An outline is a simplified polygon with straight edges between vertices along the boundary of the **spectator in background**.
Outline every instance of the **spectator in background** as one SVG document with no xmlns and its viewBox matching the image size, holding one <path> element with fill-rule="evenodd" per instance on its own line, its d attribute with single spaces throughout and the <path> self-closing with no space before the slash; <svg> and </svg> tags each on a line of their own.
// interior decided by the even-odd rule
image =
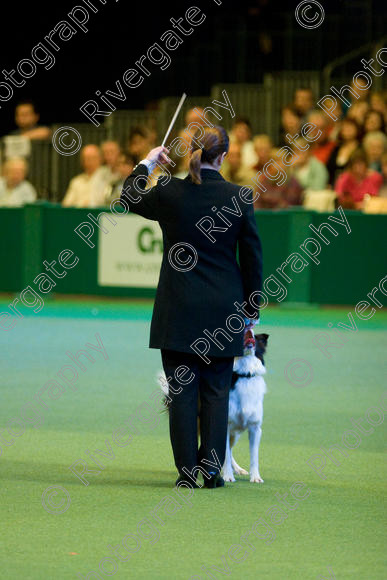
<svg viewBox="0 0 387 580">
<path fill-rule="evenodd" d="M 365 101 L 361 101 L 359 102 L 355 102 L 350 108 L 346 116 L 347 117 L 355 120 L 362 129 L 365 121 L 365 117 L 369 109 L 369 104 Z"/>
<path fill-rule="evenodd" d="M 115 141 L 104 141 L 101 145 L 102 158 L 103 162 L 103 169 L 106 175 L 106 180 L 110 182 L 116 181 L 119 177 L 119 170 L 118 166 L 120 162 L 121 154 L 121 149 L 119 144 Z"/>
<path fill-rule="evenodd" d="M 233 142 L 235 143 L 230 143 L 228 152 L 222 167 L 221 173 L 226 180 L 237 185 L 243 186 L 244 185 L 248 185 L 250 181 L 254 178 L 255 174 L 254 170 L 247 167 L 242 164 L 242 157 L 241 152 L 242 148 L 239 143 Z"/>
<path fill-rule="evenodd" d="M 276 209 L 286 208 L 290 206 L 300 205 L 302 201 L 302 188 L 296 178 L 287 173 L 288 168 L 284 164 L 282 158 L 274 152 L 273 159 L 277 166 L 272 163 L 265 168 L 265 174 L 259 175 L 259 184 L 254 190 L 254 198 L 256 198 L 259 192 L 259 197 L 254 202 L 254 208 L 259 209 L 263 208 L 268 209 Z"/>
<path fill-rule="evenodd" d="M 144 159 L 150 150 L 150 137 L 148 131 L 145 127 L 137 126 L 130 131 L 128 142 L 127 152 L 134 157 L 136 164 L 143 159 Z"/>
<path fill-rule="evenodd" d="M 342 103 L 337 99 L 332 109 L 331 114 L 333 118 L 337 119 L 333 121 L 328 115 L 328 123 L 329 139 L 332 141 L 337 141 L 339 132 L 340 131 L 341 121 L 343 117 Z"/>
<path fill-rule="evenodd" d="M 178 178 L 183 179 L 188 176 L 189 170 L 190 156 L 191 155 L 187 154 L 183 156 L 177 156 L 170 157 L 176 164 L 176 170 L 174 174 L 173 175 Z M 168 167 L 168 169 L 172 172 L 174 168 L 172 167 Z"/>
<path fill-rule="evenodd" d="M 368 84 L 366 80 L 360 77 L 357 77 L 356 82 L 353 80 L 350 85 L 351 90 L 354 94 L 347 90 L 345 94 L 345 99 L 351 103 L 349 105 L 344 102 L 342 106 L 343 110 L 344 116 L 346 116 L 350 109 L 357 103 L 366 103 L 369 107 L 370 93 L 370 86 L 366 88 Z"/>
<path fill-rule="evenodd" d="M 324 113 L 318 110 L 313 110 L 308 116 L 308 122 L 316 126 L 316 130 L 313 130 L 310 134 L 310 139 L 315 139 L 311 146 L 313 156 L 326 165 L 336 145 L 335 141 L 329 140 L 329 130 L 330 122 Z"/>
<path fill-rule="evenodd" d="M 313 109 L 315 104 L 313 92 L 310 88 L 302 87 L 295 90 L 293 100 L 293 104 L 294 108 L 301 119 L 301 123 L 304 124 L 309 114 Z"/>
<path fill-rule="evenodd" d="M 203 119 L 204 111 L 203 107 L 196 107 L 188 110 L 185 116 L 185 127 L 179 131 L 178 136 L 190 146 L 191 138 L 194 134 L 198 128 L 197 125 L 201 126 L 205 126 Z M 196 123 L 193 127 L 188 128 L 191 123 Z M 184 157 L 190 157 L 188 151 Z M 183 164 L 188 167 L 187 162 Z"/>
<path fill-rule="evenodd" d="M 379 191 L 379 196 L 383 197 L 387 197 L 387 153 L 383 153 L 381 160 L 382 172 L 383 183 L 381 188 Z"/>
<path fill-rule="evenodd" d="M 51 138 L 51 130 L 47 127 L 37 125 L 38 123 L 40 116 L 36 109 L 36 107 L 32 101 L 23 101 L 16 106 L 15 113 L 15 122 L 18 128 L 11 133 L 14 135 L 20 135 L 32 140 L 43 140 Z"/>
<path fill-rule="evenodd" d="M 262 171 L 263 167 L 271 158 L 273 146 L 272 139 L 267 135 L 264 134 L 255 136 L 253 141 L 254 145 L 255 152 L 258 160 L 256 164 L 253 168 L 255 172 Z"/>
<path fill-rule="evenodd" d="M 37 194 L 35 189 L 32 184 L 27 181 L 26 178 L 28 168 L 27 163 L 24 158 L 11 158 L 4 163 L 3 170 L 3 177 L 0 177 L 0 206 L 16 207 L 24 205 L 26 203 L 33 203 L 37 198 Z"/>
<path fill-rule="evenodd" d="M 132 155 L 120 153 L 116 166 L 116 177 L 114 181 L 108 185 L 105 191 L 105 203 L 109 205 L 114 200 L 120 198 L 124 183 L 126 179 L 132 172 L 135 166 L 135 161 Z"/>
<path fill-rule="evenodd" d="M 365 153 L 361 150 L 357 150 L 352 155 L 348 164 L 348 170 L 340 175 L 335 185 L 335 191 L 337 192 L 340 204 L 345 208 L 349 208 L 361 209 L 365 195 L 377 196 L 383 182 L 382 176 L 375 171 L 367 168 L 367 159 Z"/>
<path fill-rule="evenodd" d="M 190 144 L 191 140 L 189 135 L 192 137 L 198 128 L 197 126 L 205 126 L 203 119 L 204 111 L 203 107 L 196 107 L 188 110 L 185 116 L 185 128 L 180 130 L 178 136 L 189 144 Z M 188 128 L 191 123 L 195 123 L 196 125 L 192 127 Z"/>
<path fill-rule="evenodd" d="M 198 128 L 198 126 L 205 126 L 203 119 L 204 111 L 203 107 L 196 107 L 188 110 L 185 116 L 185 127 L 179 131 L 178 136 L 189 145 L 191 144 L 191 138 L 194 134 Z M 185 155 L 178 156 L 180 158 L 177 163 L 182 171 L 179 170 L 178 173 L 181 173 L 185 172 L 185 176 L 188 175 L 188 170 L 190 155 L 188 151 Z M 188 128 L 191 123 L 196 123 L 193 127 Z"/>
<path fill-rule="evenodd" d="M 300 133 L 301 127 L 301 119 L 295 107 L 292 104 L 284 106 L 281 110 L 281 139 L 280 146 L 289 146 L 289 142 L 286 138 L 286 134 L 293 136 Z"/>
<path fill-rule="evenodd" d="M 73 207 L 97 207 L 103 204 L 107 185 L 106 174 L 102 167 L 102 157 L 100 149 L 97 145 L 87 145 L 81 149 L 81 164 L 84 171 L 83 173 L 71 179 L 68 189 L 62 202 L 63 207 L 75 206 Z"/>
<path fill-rule="evenodd" d="M 379 92 L 374 92 L 370 94 L 370 101 L 371 109 L 378 112 L 382 114 L 385 121 L 386 123 L 387 121 L 387 116 L 386 101 L 385 96 L 383 93 Z"/>
<path fill-rule="evenodd" d="M 187 145 L 191 145 L 191 138 L 199 127 L 197 126 L 206 126 L 203 120 L 204 116 L 204 109 L 201 107 L 196 107 L 189 109 L 185 115 L 185 128 L 181 129 L 178 134 L 178 137 L 187 143 Z M 190 155 L 189 151 L 187 150 L 186 154 L 177 155 L 173 160 L 177 164 L 174 176 L 181 178 L 185 178 L 188 174 Z M 216 124 L 216 119 L 214 120 L 212 114 L 209 118 L 209 122 Z M 196 123 L 193 127 L 188 128 L 191 123 Z M 170 136 L 170 142 L 172 139 Z"/>
<path fill-rule="evenodd" d="M 252 139 L 252 132 L 250 123 L 248 119 L 243 117 L 239 117 L 234 122 L 230 135 L 230 142 L 236 143 L 240 146 L 241 156 L 241 162 L 244 167 L 251 168 L 257 163 L 257 157 Z"/>
<path fill-rule="evenodd" d="M 304 190 L 319 191 L 326 189 L 328 182 L 329 175 L 326 166 L 312 155 L 310 147 L 306 148 L 304 147 L 309 144 L 305 139 L 300 138 L 296 140 L 297 146 L 306 150 L 294 150 L 297 157 L 292 166 L 293 170 L 292 173 L 293 175 Z"/>
<path fill-rule="evenodd" d="M 367 133 L 375 131 L 380 131 L 384 133 L 385 131 L 385 123 L 384 116 L 380 112 L 369 109 L 366 114 L 364 120 L 364 132 Z"/>
<path fill-rule="evenodd" d="M 354 119 L 347 117 L 341 121 L 337 140 L 337 144 L 333 150 L 331 155 L 327 163 L 327 167 L 329 174 L 329 183 L 333 186 L 337 179 L 339 173 L 343 171 L 354 151 L 360 147 L 360 128 Z"/>
<path fill-rule="evenodd" d="M 204 109 L 201 107 L 196 107 L 188 110 L 185 116 L 185 121 L 186 127 L 188 127 L 190 123 L 196 123 L 200 125 L 204 125 L 203 117 L 204 113 Z M 192 135 L 194 134 L 197 128 L 196 128 L 191 131 Z M 211 119 L 210 122 L 212 122 Z"/>
<path fill-rule="evenodd" d="M 370 169 L 372 169 L 381 173 L 381 159 L 383 154 L 386 150 L 387 146 L 387 138 L 385 134 L 379 131 L 367 133 L 363 139 L 363 147 L 365 151 L 367 159 L 368 167 Z"/>
</svg>

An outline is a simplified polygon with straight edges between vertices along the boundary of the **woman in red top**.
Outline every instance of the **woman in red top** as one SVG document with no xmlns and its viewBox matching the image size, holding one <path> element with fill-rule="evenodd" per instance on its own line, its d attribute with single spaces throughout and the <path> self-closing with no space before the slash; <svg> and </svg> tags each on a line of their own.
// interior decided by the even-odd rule
<svg viewBox="0 0 387 580">
<path fill-rule="evenodd" d="M 377 196 L 382 184 L 383 180 L 382 176 L 375 171 L 368 169 L 366 157 L 362 150 L 357 150 L 352 155 L 349 161 L 348 170 L 341 174 L 337 180 L 335 186 L 335 191 L 337 192 L 340 203 L 345 207 L 361 208 L 365 194 Z"/>
</svg>

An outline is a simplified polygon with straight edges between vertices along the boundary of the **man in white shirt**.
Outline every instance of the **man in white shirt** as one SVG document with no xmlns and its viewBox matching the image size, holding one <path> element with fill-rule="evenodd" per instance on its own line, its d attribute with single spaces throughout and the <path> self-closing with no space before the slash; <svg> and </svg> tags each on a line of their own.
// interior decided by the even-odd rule
<svg viewBox="0 0 387 580">
<path fill-rule="evenodd" d="M 81 165 L 85 172 L 71 179 L 68 189 L 62 202 L 63 207 L 97 207 L 104 204 L 104 199 L 105 189 L 108 182 L 105 170 L 102 167 L 102 157 L 100 149 L 97 145 L 87 145 L 81 151 Z"/>
<path fill-rule="evenodd" d="M 3 169 L 3 177 L 0 178 L 0 206 L 15 207 L 21 206 L 27 203 L 33 203 L 37 198 L 37 193 L 34 187 L 26 180 L 27 168 L 28 170 L 27 163 L 24 158 L 11 158 L 5 162 Z"/>
</svg>

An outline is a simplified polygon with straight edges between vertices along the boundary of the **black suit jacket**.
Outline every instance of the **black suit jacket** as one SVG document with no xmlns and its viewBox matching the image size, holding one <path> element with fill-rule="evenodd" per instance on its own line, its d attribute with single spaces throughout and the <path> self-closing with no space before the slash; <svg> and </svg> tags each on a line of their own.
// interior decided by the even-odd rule
<svg viewBox="0 0 387 580">
<path fill-rule="evenodd" d="M 237 312 L 234 302 L 249 301 L 249 297 L 253 292 L 262 290 L 262 268 L 261 245 L 257 230 L 252 203 L 245 203 L 239 196 L 240 187 L 227 182 L 216 170 L 206 169 L 201 170 L 202 184 L 194 184 L 189 176 L 184 179 L 161 177 L 155 186 L 140 195 L 137 188 L 144 189 L 148 172 L 147 167 L 140 163 L 126 180 L 121 195 L 121 201 L 129 206 L 131 212 L 159 222 L 163 235 L 163 257 L 151 324 L 150 348 L 163 348 L 194 354 L 191 343 L 202 337 L 206 339 L 205 328 L 212 334 L 218 328 L 224 329 L 233 339 L 231 343 L 219 333 L 216 339 L 224 346 L 223 350 L 211 340 L 207 356 L 239 356 L 243 354 L 243 332 L 233 333 L 226 329 L 226 319 Z M 174 245 L 182 242 L 194 247 L 197 257 L 197 264 L 187 272 L 174 268 L 168 260 L 169 251 Z M 211 234 L 217 241 L 212 241 L 195 225 L 205 216 L 213 217 L 216 227 L 227 228 L 225 232 L 215 231 Z M 242 215 L 235 215 L 223 210 L 222 214 L 232 225 L 228 227 L 212 209 L 222 210 L 222 206 Z M 180 255 L 180 263 L 195 256 L 193 251 L 184 249 Z M 230 319 L 231 327 L 238 328 L 238 321 Z M 250 314 L 255 310 L 252 306 L 245 306 Z M 239 248 L 239 268 L 236 256 Z M 135 178 L 137 191 L 134 186 Z"/>
</svg>

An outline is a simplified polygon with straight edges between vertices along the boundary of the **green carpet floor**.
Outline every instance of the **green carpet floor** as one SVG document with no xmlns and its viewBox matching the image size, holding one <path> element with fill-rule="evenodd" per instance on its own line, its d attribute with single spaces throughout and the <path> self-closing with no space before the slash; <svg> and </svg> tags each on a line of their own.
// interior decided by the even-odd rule
<svg viewBox="0 0 387 580">
<path fill-rule="evenodd" d="M 151 301 L 48 301 L 40 315 L 27 314 L 11 332 L 1 333 L 0 444 L 1 505 L 0 510 L 0 580 L 93 578 L 142 579 L 238 578 L 271 580 L 328 579 L 351 579 L 384 580 L 387 576 L 385 561 L 385 496 L 386 464 L 383 456 L 386 424 L 374 410 L 369 416 L 376 426 L 361 423 L 373 432 L 360 434 L 357 448 L 345 449 L 341 438 L 370 407 L 387 409 L 381 395 L 385 392 L 386 312 L 379 310 L 370 321 L 357 321 L 358 332 L 344 332 L 347 342 L 340 348 L 330 349 L 331 359 L 326 358 L 311 342 L 319 331 L 331 332 L 327 324 L 348 323 L 348 309 L 301 309 L 267 308 L 262 314 L 261 331 L 270 334 L 266 364 L 268 393 L 265 398 L 263 434 L 261 444 L 261 471 L 265 484 L 250 484 L 247 475 L 219 490 L 199 489 L 177 497 L 172 488 L 176 476 L 169 441 L 166 415 L 146 415 L 145 408 L 157 386 L 156 373 L 161 368 L 159 351 L 147 349 Z M 95 362 L 83 358 L 85 367 L 73 388 L 68 385 L 56 400 L 46 397 L 50 387 L 54 397 L 54 380 L 66 384 L 57 374 L 64 365 L 74 364 L 66 353 L 84 349 L 86 343 L 97 345 L 97 333 L 108 355 L 88 348 Z M 286 379 L 284 371 L 291 359 L 305 359 L 313 373 L 309 384 L 300 387 Z M 131 416 L 137 432 L 124 448 L 115 444 L 112 435 Z M 20 419 L 39 391 L 42 402 L 39 418 L 30 413 L 30 422 L 25 431 Z M 245 433 L 234 450 L 239 464 L 249 467 L 248 439 Z M 306 497 L 288 508 L 277 498 L 288 494 L 294 482 Z M 68 467 L 78 461 L 84 460 L 93 472 L 85 476 L 89 484 L 85 486 Z M 334 444 L 347 451 L 345 456 L 336 451 L 336 464 L 322 453 Z M 309 463 L 315 453 L 327 459 L 318 474 Z M 120 550 L 121 560 L 112 551 L 125 539 L 129 551 Z M 98 465 L 86 453 L 98 449 L 106 454 L 94 455 Z M 6 435 L 7 422 L 15 435 Z M 10 301 L 1 299 L 2 311 Z M 347 434 L 350 446 L 356 439 Z M 249 534 L 255 524 L 257 535 Z"/>
</svg>

